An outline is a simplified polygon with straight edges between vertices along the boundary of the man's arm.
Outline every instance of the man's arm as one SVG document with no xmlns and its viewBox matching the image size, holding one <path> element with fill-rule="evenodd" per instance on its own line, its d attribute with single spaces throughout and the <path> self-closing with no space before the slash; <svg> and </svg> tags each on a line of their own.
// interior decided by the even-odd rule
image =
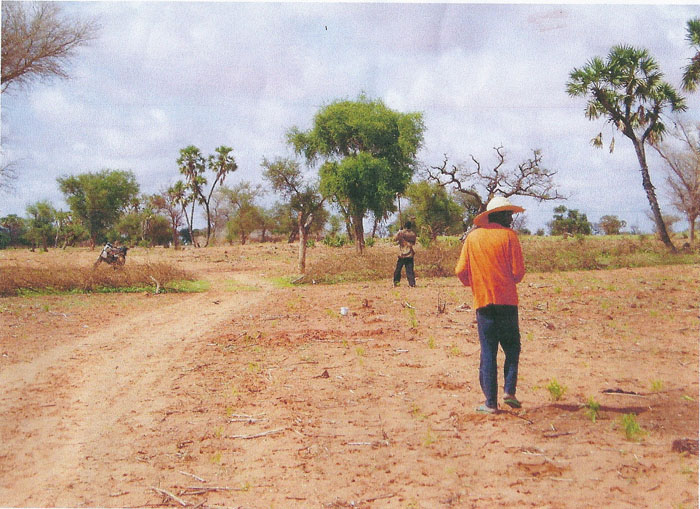
<svg viewBox="0 0 700 509">
<path fill-rule="evenodd" d="M 521 282 L 525 274 L 525 269 L 521 246 L 517 235 L 514 231 L 510 241 L 512 272 L 515 283 Z"/>
<path fill-rule="evenodd" d="M 455 273 L 464 286 L 471 286 L 471 278 L 470 269 L 467 246 L 467 242 L 465 241 L 462 247 L 459 259 L 455 268 Z"/>
</svg>

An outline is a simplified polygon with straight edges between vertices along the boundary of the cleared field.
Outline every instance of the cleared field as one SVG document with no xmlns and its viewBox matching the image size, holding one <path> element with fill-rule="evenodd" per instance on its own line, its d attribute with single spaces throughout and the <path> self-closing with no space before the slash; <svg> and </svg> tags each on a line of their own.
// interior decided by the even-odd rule
<svg viewBox="0 0 700 509">
<path fill-rule="evenodd" d="M 288 286 L 296 260 L 296 246 L 266 244 L 180 251 L 134 249 L 126 264 L 164 263 L 206 282 L 206 291 L 191 294 L 165 293 L 40 295 L 0 298 L 0 502 L 10 506 L 82 506 L 319 507 L 650 507 L 698 507 L 698 455 L 681 440 L 698 438 L 698 350 L 700 266 L 696 264 L 579 272 L 529 273 L 520 287 L 523 346 L 518 394 L 524 409 L 486 417 L 472 412 L 481 399 L 478 381 L 478 342 L 470 293 L 453 278 L 428 278 L 418 270 L 418 288 L 391 287 L 392 257 L 387 253 L 386 279 L 331 285 Z M 0 268 L 41 265 L 43 253 L 0 252 Z M 82 267 L 94 262 L 94 251 L 51 252 L 57 263 Z M 351 256 L 352 252 L 317 247 L 309 251 L 309 267 L 333 255 Z M 339 315 L 341 305 L 351 309 L 347 317 Z"/>
</svg>

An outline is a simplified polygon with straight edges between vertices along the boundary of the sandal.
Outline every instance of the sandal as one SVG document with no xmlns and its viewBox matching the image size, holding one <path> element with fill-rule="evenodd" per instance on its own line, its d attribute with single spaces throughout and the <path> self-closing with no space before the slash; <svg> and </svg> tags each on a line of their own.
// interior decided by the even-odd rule
<svg viewBox="0 0 700 509">
<path fill-rule="evenodd" d="M 514 408 L 518 409 L 522 406 L 515 396 L 508 395 L 504 395 L 504 403 L 508 405 L 512 408 Z"/>
<path fill-rule="evenodd" d="M 478 413 L 490 414 L 494 414 L 498 411 L 497 410 L 496 408 L 489 407 L 484 404 L 483 404 L 479 406 L 474 410 Z"/>
</svg>

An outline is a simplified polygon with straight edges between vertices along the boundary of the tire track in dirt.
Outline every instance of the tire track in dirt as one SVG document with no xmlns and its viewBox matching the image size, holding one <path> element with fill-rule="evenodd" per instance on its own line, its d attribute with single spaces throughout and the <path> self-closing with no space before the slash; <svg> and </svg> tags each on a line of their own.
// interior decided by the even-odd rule
<svg viewBox="0 0 700 509">
<path fill-rule="evenodd" d="M 117 466 L 129 444 L 119 443 L 113 437 L 130 435 L 118 432 L 125 427 L 132 431 L 157 425 L 155 419 L 167 400 L 158 396 L 164 394 L 173 378 L 187 362 L 188 350 L 214 328 L 266 298 L 271 290 L 262 286 L 263 291 L 239 293 L 223 292 L 216 289 L 192 296 L 155 312 L 141 313 L 108 329 L 103 329 L 75 343 L 54 348 L 30 362 L 7 366 L 0 374 L 0 387 L 4 388 L 0 401 L 0 414 L 11 424 L 9 436 L 3 436 L 0 452 L 0 503 L 4 506 L 70 506 L 95 504 L 83 494 L 93 492 L 96 485 L 107 487 L 119 472 Z M 237 273 L 236 280 L 249 285 L 252 278 Z M 258 278 L 253 284 L 262 287 Z"/>
</svg>

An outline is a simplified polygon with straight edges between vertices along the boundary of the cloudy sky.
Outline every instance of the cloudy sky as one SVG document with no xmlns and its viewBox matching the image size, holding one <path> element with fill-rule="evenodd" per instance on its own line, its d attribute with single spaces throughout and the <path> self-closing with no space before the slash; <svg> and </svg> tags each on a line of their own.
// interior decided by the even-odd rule
<svg viewBox="0 0 700 509">
<path fill-rule="evenodd" d="M 206 155 L 222 144 L 233 147 L 239 170 L 226 180 L 228 185 L 242 181 L 261 182 L 261 158 L 293 155 L 285 143 L 285 132 L 294 125 L 307 130 L 319 108 L 336 99 L 354 99 L 363 92 L 402 112 L 422 111 L 426 128 L 424 146 L 419 155 L 423 164 L 438 165 L 447 153 L 451 163 L 469 162 L 471 154 L 487 166 L 494 163 L 494 146 L 504 146 L 510 167 L 527 158 L 533 149 L 542 150 L 544 167 L 555 171 L 560 192 L 570 197 L 565 203 L 513 200 L 527 207 L 528 228 L 544 227 L 558 203 L 584 212 L 592 222 L 609 213 L 645 230 L 651 230 L 638 164 L 630 142 L 617 132 L 615 153 L 593 148 L 589 141 L 602 130 L 608 143 L 613 133 L 603 121 L 588 121 L 584 115 L 585 100 L 566 95 L 565 86 L 571 71 L 595 56 L 605 57 L 612 46 L 622 43 L 645 48 L 656 58 L 668 82 L 678 87 L 683 68 L 694 54 L 685 39 L 686 21 L 700 15 L 700 7 L 692 5 L 596 5 L 546 4 L 390 3 L 81 2 L 60 4 L 66 14 L 83 18 L 96 17 L 102 26 L 98 39 L 79 50 L 69 67 L 72 79 L 38 83 L 24 89 L 11 88 L 1 96 L 2 140 L 5 162 L 15 161 L 18 176 L 13 192 L 0 195 L 0 217 L 12 213 L 24 216 L 26 206 L 44 198 L 67 210 L 55 178 L 109 168 L 134 171 L 143 192 L 154 193 L 174 183 L 179 177 L 176 163 L 180 149 L 193 143 Z M 673 212 L 664 193 L 660 161 L 649 154 L 652 175 L 664 211 Z M 700 123 L 700 93 L 687 95 L 686 122 Z"/>
</svg>

